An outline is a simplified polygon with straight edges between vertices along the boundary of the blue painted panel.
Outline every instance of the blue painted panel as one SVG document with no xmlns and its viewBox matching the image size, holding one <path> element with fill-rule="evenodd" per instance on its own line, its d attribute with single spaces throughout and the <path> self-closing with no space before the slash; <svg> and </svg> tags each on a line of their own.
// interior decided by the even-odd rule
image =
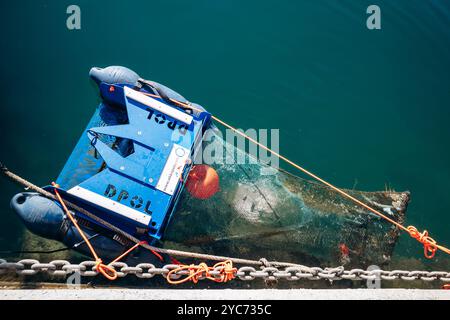
<svg viewBox="0 0 450 320">
<path fill-rule="evenodd" d="M 208 124 L 210 115 L 206 112 L 196 116 L 189 126 L 145 105 L 124 96 L 123 85 L 115 84 L 113 89 L 107 90 L 113 85 L 101 84 L 104 103 L 100 105 L 57 180 L 63 189 L 68 190 L 77 186 L 88 190 L 107 200 L 112 200 L 133 210 L 151 217 L 150 222 L 145 226 L 122 215 L 116 210 L 107 210 L 92 203 L 92 205 L 102 217 L 119 227 L 128 230 L 134 225 L 139 228 L 146 227 L 150 237 L 158 239 L 162 236 L 164 228 L 175 206 L 183 187 L 180 179 L 172 196 L 155 188 L 174 144 L 181 145 L 194 153 L 194 144 L 200 140 L 195 138 L 202 134 L 202 129 Z M 187 164 L 183 173 L 185 179 L 191 167 Z M 87 199 L 78 200 L 86 204 Z M 76 201 L 76 196 L 69 196 Z"/>
</svg>

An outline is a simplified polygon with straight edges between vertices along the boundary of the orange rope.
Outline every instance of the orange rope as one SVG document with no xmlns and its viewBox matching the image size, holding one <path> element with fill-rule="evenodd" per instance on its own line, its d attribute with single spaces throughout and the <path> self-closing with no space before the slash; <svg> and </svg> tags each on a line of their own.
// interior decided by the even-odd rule
<svg viewBox="0 0 450 320">
<path fill-rule="evenodd" d="M 163 257 L 162 256 L 162 255 L 155 251 L 151 249 L 149 249 L 152 253 L 154 255 L 161 261 L 164 261 Z"/>
<path fill-rule="evenodd" d="M 437 245 L 435 240 L 428 235 L 428 230 L 424 230 L 421 234 L 414 226 L 408 226 L 407 229 L 411 237 L 422 243 L 424 246 L 424 254 L 426 258 L 431 259 L 435 256 L 437 249 L 440 249 L 448 254 L 450 254 L 450 252 L 447 248 L 443 247 Z"/>
<path fill-rule="evenodd" d="M 192 265 L 181 265 L 177 268 L 170 271 L 167 275 L 166 279 L 169 284 L 181 284 L 190 281 L 197 283 L 202 276 L 207 279 L 220 283 L 230 281 L 235 278 L 235 275 L 238 269 L 234 267 L 231 260 L 227 260 L 222 262 L 217 263 L 212 267 L 208 267 L 207 263 L 201 263 L 198 265 L 190 264 Z M 183 279 L 177 280 L 172 280 L 171 275 L 178 272 L 184 270 L 189 270 L 189 275 Z M 210 275 L 210 271 L 217 269 L 220 270 L 220 277 L 215 277 Z"/>
<path fill-rule="evenodd" d="M 98 256 L 89 240 L 79 226 L 76 220 L 66 206 L 64 202 L 57 189 L 60 186 L 54 182 L 51 183 L 54 187 L 54 191 L 58 199 L 66 214 L 74 225 L 83 239 L 87 245 L 90 251 L 96 262 L 95 269 L 105 277 L 109 280 L 114 280 L 117 278 L 117 274 L 116 270 L 112 267 L 108 265 L 103 264 L 102 260 Z"/>
<path fill-rule="evenodd" d="M 147 242 L 143 241 L 142 241 L 137 243 L 136 244 L 120 255 L 108 264 L 109 265 L 110 265 L 116 262 L 121 260 L 121 259 L 127 255 L 132 251 L 134 250 L 139 246 Z"/>
<path fill-rule="evenodd" d="M 119 261 L 127 255 L 138 247 L 147 243 L 146 241 L 142 241 L 135 244 L 135 245 L 131 247 L 126 251 L 109 263 L 108 265 L 110 265 L 115 262 Z M 151 249 L 148 249 L 161 261 L 163 261 L 164 260 L 162 256 L 158 253 L 155 251 Z"/>
</svg>

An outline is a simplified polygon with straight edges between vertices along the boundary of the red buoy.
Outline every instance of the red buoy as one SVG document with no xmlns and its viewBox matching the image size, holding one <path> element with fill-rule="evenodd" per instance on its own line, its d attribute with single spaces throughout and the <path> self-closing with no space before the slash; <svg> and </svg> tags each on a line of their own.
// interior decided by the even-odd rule
<svg viewBox="0 0 450 320">
<path fill-rule="evenodd" d="M 213 196 L 219 189 L 219 177 L 216 171 L 211 167 L 207 165 L 194 165 L 190 172 L 186 183 L 186 187 L 189 193 L 194 197 L 200 199 L 207 199 Z"/>
</svg>

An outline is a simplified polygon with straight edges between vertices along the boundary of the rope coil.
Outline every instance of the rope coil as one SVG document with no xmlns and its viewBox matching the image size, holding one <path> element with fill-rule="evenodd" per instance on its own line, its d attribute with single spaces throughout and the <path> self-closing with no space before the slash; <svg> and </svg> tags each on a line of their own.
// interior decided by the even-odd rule
<svg viewBox="0 0 450 320">
<path fill-rule="evenodd" d="M 206 263 L 201 263 L 198 265 L 190 264 L 192 265 L 181 265 L 177 268 L 170 271 L 169 272 L 166 277 L 168 284 L 181 284 L 191 280 L 195 285 L 200 279 L 204 278 L 220 283 L 224 283 L 233 280 L 236 276 L 237 268 L 233 267 L 233 264 L 231 260 L 227 260 L 225 261 L 216 263 L 213 267 L 209 267 Z M 172 276 L 184 270 L 188 270 L 189 273 L 186 277 L 179 280 L 173 280 Z M 218 276 L 212 276 L 210 272 L 214 270 L 220 271 Z"/>
<path fill-rule="evenodd" d="M 428 230 L 424 230 L 421 234 L 416 227 L 412 226 L 408 226 L 407 229 L 411 237 L 423 244 L 424 248 L 424 255 L 426 258 L 431 259 L 435 256 L 435 254 L 439 247 L 438 246 L 436 241 L 428 235 Z"/>
</svg>

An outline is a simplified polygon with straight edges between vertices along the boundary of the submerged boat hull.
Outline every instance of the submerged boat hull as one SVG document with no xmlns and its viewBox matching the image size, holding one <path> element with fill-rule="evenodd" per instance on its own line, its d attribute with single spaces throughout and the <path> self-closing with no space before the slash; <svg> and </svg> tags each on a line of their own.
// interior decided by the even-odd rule
<svg viewBox="0 0 450 320">
<path fill-rule="evenodd" d="M 220 191 L 209 199 L 199 199 L 186 192 L 182 194 L 178 207 L 166 231 L 165 241 L 184 248 L 224 255 L 247 257 L 257 259 L 263 257 L 273 260 L 293 261 L 301 263 L 340 264 L 351 264 L 360 265 L 382 264 L 390 260 L 398 235 L 398 230 L 390 224 L 342 197 L 328 187 L 301 178 L 284 171 L 267 168 L 259 163 L 252 163 L 248 158 L 245 164 L 211 164 L 220 177 Z M 346 190 L 353 196 L 381 211 L 398 222 L 403 223 L 409 198 L 409 192 L 366 192 Z M 226 145 L 220 134 L 215 134 L 212 140 L 204 143 L 206 149 L 213 144 L 215 149 L 234 150 L 243 157 L 250 157 L 238 149 Z"/>
<path fill-rule="evenodd" d="M 190 194 L 186 188 L 181 192 L 161 240 L 149 238 L 145 233 L 138 234 L 133 226 L 122 225 L 127 231 L 140 238 L 157 244 L 185 250 L 258 259 L 262 257 L 272 260 L 281 260 L 307 264 L 343 265 L 348 264 L 362 266 L 374 264 L 380 265 L 390 260 L 398 235 L 398 229 L 345 199 L 327 187 L 301 178 L 284 171 L 271 168 L 253 159 L 246 153 L 224 141 L 221 132 L 212 125 L 200 143 L 202 150 L 223 150 L 224 157 L 207 164 L 215 169 L 219 178 L 219 189 L 213 196 L 207 199 Z M 87 246 L 81 242 L 81 237 L 67 220 L 60 206 L 53 201 L 31 193 L 22 193 L 12 198 L 11 205 L 31 231 L 41 236 L 60 241 L 82 253 L 88 254 Z M 105 162 L 97 153 L 90 140 L 83 134 L 57 180 L 63 191 L 74 187 L 105 169 Z M 403 223 L 409 198 L 409 192 L 365 192 L 348 190 L 351 195 L 381 211 L 398 222 Z M 81 214 L 75 213 L 101 256 L 106 259 L 114 258 L 129 247 L 130 243 L 108 230 L 83 219 Z M 104 102 L 100 104 L 87 128 L 124 125 L 128 123 L 127 111 Z M 129 154 L 133 143 L 130 139 L 108 136 L 103 139 L 106 144 L 122 156 Z M 179 94 L 161 85 L 156 84 L 168 96 L 186 102 Z M 147 252 L 139 252 L 128 259 L 146 261 L 153 256 Z M 86 208 L 108 220 L 107 213 L 85 203 Z M 230 162 L 226 160 L 231 151 L 241 161 Z M 196 157 L 194 164 L 203 163 L 205 157 Z M 131 74 L 129 82 L 136 81 L 137 75 Z M 93 69 L 96 77 L 102 69 Z M 194 104 L 197 109 L 202 108 Z"/>
</svg>

